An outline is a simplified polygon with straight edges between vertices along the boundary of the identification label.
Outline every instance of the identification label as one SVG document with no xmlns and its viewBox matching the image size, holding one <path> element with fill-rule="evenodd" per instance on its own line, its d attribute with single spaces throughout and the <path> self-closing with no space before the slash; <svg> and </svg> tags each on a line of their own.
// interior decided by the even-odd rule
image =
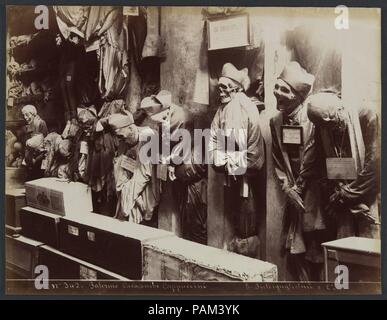
<svg viewBox="0 0 387 320">
<path fill-rule="evenodd" d="M 138 16 L 139 14 L 139 7 L 137 6 L 124 6 L 123 9 L 123 15 L 128 16 Z"/>
<path fill-rule="evenodd" d="M 79 228 L 69 225 L 68 226 L 68 233 L 75 236 L 79 236 Z"/>
<path fill-rule="evenodd" d="M 86 141 L 81 141 L 80 146 L 80 153 L 82 154 L 86 154 L 87 156 L 88 152 L 88 145 Z"/>
<path fill-rule="evenodd" d="M 87 237 L 89 241 L 91 241 L 95 242 L 95 233 L 90 231 L 87 231 Z"/>
<path fill-rule="evenodd" d="M 282 126 L 281 127 L 281 136 L 282 144 L 301 145 L 303 145 L 303 127 L 301 126 L 292 126 L 284 125 Z"/>
<path fill-rule="evenodd" d="M 357 173 L 354 158 L 327 158 L 326 160 L 327 174 L 328 179 L 353 180 L 357 178 Z"/>
<path fill-rule="evenodd" d="M 129 172 L 133 173 L 136 166 L 136 160 L 133 159 L 125 155 L 123 155 L 121 159 L 121 167 L 126 170 L 131 171 Z"/>
<path fill-rule="evenodd" d="M 80 265 L 80 279 L 89 280 L 97 280 L 97 271 L 90 269 L 82 265 Z"/>
<path fill-rule="evenodd" d="M 167 181 L 168 174 L 168 170 L 167 165 L 163 164 L 159 164 L 157 167 L 157 178 L 163 181 Z"/>
<path fill-rule="evenodd" d="M 46 170 L 47 169 L 47 165 L 48 161 L 46 158 L 42 160 L 41 165 L 41 170 Z"/>
</svg>

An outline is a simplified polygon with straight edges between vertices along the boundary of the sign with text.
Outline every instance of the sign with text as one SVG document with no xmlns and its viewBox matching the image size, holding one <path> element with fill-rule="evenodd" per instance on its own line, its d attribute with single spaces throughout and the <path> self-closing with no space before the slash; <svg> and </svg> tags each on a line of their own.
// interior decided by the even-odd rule
<svg viewBox="0 0 387 320">
<path fill-rule="evenodd" d="M 207 20 L 208 44 L 208 50 L 213 50 L 245 46 L 249 45 L 249 22 L 248 15 L 240 15 L 236 16 L 232 16 L 214 20 Z"/>
<path fill-rule="evenodd" d="M 328 179 L 352 180 L 356 179 L 357 177 L 357 173 L 355 164 L 355 160 L 352 158 L 327 158 L 326 160 L 327 174 Z"/>
<path fill-rule="evenodd" d="M 126 16 L 139 16 L 139 7 L 137 6 L 124 6 L 123 9 L 123 15 Z"/>
<path fill-rule="evenodd" d="M 301 126 L 296 126 L 283 125 L 281 128 L 282 143 L 285 144 L 299 145 L 303 145 L 303 127 Z"/>
</svg>

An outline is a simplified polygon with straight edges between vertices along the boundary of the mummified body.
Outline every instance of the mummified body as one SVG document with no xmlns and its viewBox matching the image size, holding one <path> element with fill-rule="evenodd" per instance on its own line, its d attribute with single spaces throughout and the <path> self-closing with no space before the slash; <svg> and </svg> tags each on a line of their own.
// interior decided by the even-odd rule
<svg viewBox="0 0 387 320">
<path fill-rule="evenodd" d="M 234 227 L 233 233 L 234 237 L 227 245 L 230 250 L 254 257 L 258 257 L 259 247 L 258 230 L 259 208 L 265 207 L 262 193 L 265 189 L 263 173 L 265 155 L 264 150 L 264 143 L 259 122 L 259 110 L 243 92 L 249 87 L 250 81 L 247 75 L 247 69 L 237 70 L 232 64 L 228 63 L 223 66 L 222 75 L 219 80 L 220 100 L 221 104 L 213 119 L 211 126 L 211 136 L 209 146 L 209 156 L 215 170 L 224 174 L 224 181 L 225 215 L 229 216 Z M 233 148 L 228 144 L 227 140 L 233 141 Z"/>
</svg>

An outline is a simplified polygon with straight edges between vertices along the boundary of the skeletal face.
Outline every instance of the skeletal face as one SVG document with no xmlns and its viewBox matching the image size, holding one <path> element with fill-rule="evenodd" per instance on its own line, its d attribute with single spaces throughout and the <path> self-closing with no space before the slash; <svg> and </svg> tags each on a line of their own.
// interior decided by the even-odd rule
<svg viewBox="0 0 387 320">
<path fill-rule="evenodd" d="M 339 106 L 333 106 L 329 108 L 324 109 L 320 111 L 320 115 L 321 119 L 320 124 L 321 126 L 328 127 L 329 129 L 341 131 L 345 130 L 346 126 L 347 118 L 348 118 L 343 106 L 341 105 Z"/>
<path fill-rule="evenodd" d="M 27 112 L 23 112 L 23 116 L 26 122 L 29 124 L 32 122 L 35 116 L 36 115 L 30 112 L 26 111 Z"/>
<path fill-rule="evenodd" d="M 236 92 L 240 91 L 241 87 L 236 82 L 229 78 L 223 77 L 222 76 L 219 80 L 218 84 L 219 92 L 220 99 L 222 104 L 228 103 L 233 99 Z"/>
<path fill-rule="evenodd" d="M 277 79 L 277 81 L 274 88 L 273 93 L 277 100 L 277 108 L 278 110 L 287 114 L 290 114 L 300 103 L 299 99 L 292 89 L 286 82 L 281 79 Z"/>
<path fill-rule="evenodd" d="M 122 128 L 115 129 L 115 133 L 120 139 L 125 140 L 125 141 L 129 146 L 133 146 L 137 144 L 138 140 L 138 129 L 136 125 L 133 124 Z"/>
</svg>

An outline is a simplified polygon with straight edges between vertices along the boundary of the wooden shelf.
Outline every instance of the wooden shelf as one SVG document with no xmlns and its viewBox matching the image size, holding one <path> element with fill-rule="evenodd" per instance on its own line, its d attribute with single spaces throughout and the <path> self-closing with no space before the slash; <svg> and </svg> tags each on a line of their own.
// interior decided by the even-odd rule
<svg viewBox="0 0 387 320">
<path fill-rule="evenodd" d="M 38 94 L 34 95 L 30 95 L 13 98 L 11 97 L 7 99 L 7 104 L 8 108 L 11 108 L 17 105 L 35 102 L 38 101 L 42 101 L 44 98 L 44 94 Z"/>
</svg>

